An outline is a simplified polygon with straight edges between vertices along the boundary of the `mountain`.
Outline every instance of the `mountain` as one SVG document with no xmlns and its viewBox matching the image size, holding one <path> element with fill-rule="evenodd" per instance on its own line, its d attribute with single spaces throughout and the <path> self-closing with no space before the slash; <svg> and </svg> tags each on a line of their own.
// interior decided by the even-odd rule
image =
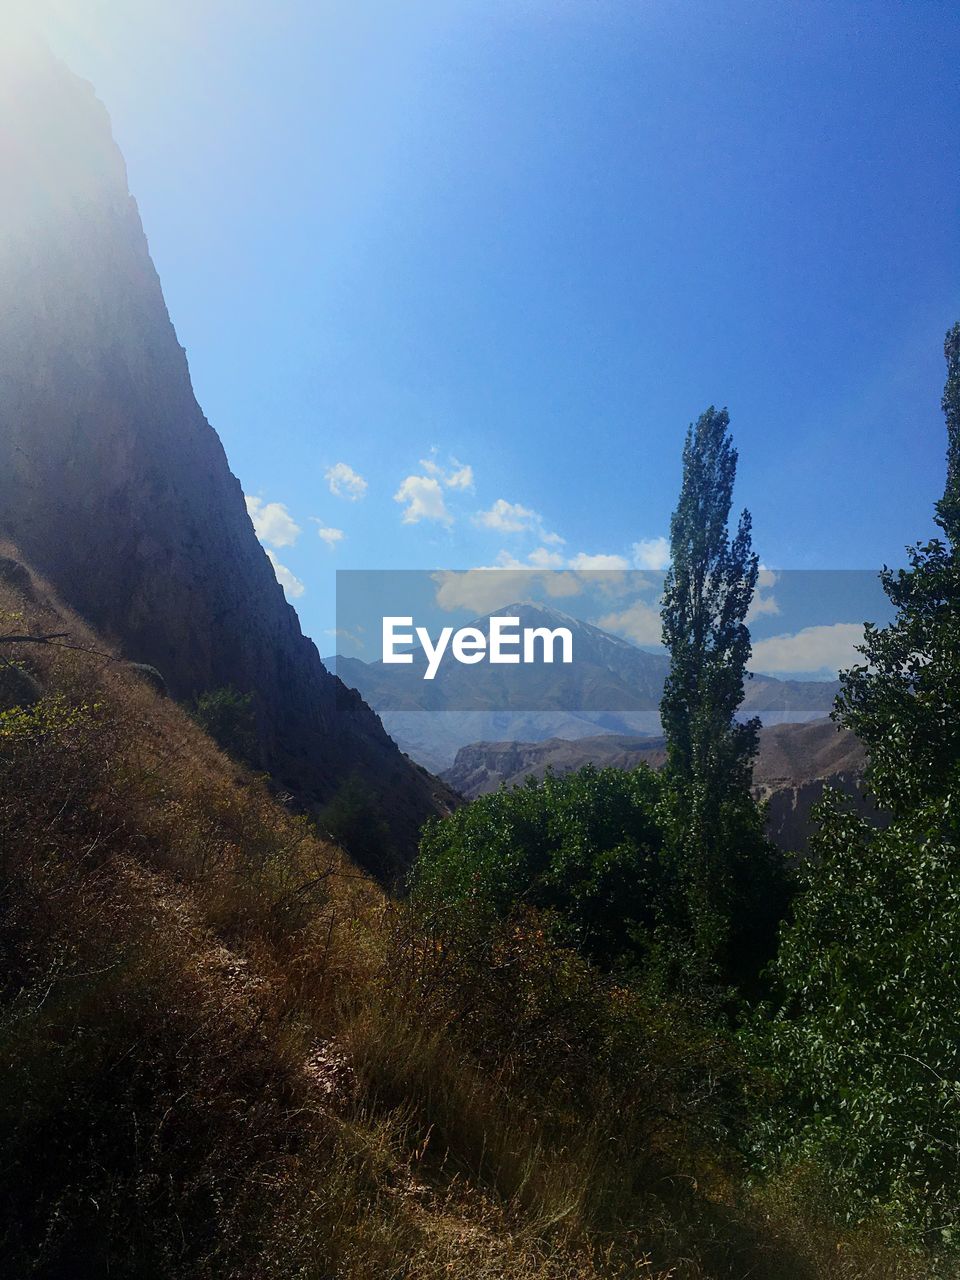
<svg viewBox="0 0 960 1280">
<path fill-rule="evenodd" d="M 570 740 L 555 739 L 539 742 L 479 742 L 460 749 L 454 766 L 443 775 L 450 785 L 469 797 L 494 791 L 501 785 L 519 785 L 529 774 L 541 778 L 549 769 L 562 774 L 591 763 L 600 767 L 634 768 L 642 762 L 659 769 L 666 757 L 664 738 L 658 736 L 645 739 L 623 735 L 609 734 Z M 760 749 L 754 772 L 755 783 L 770 793 L 779 787 L 844 774 L 862 774 L 866 758 L 862 745 L 851 732 L 839 729 L 830 719 L 823 719 L 804 723 L 782 724 L 760 729 Z"/>
<path fill-rule="evenodd" d="M 885 825 L 886 819 L 874 806 L 864 788 L 865 751 L 861 742 L 847 730 L 841 730 L 829 719 L 801 725 L 777 725 L 761 731 L 759 756 L 754 772 L 755 793 L 767 806 L 767 831 L 780 848 L 804 852 L 814 828 L 813 810 L 828 787 L 842 792 L 849 798 L 855 811 L 879 825 Z"/>
<path fill-rule="evenodd" d="M 491 616 L 519 617 L 521 627 L 567 627 L 573 635 L 573 662 L 569 665 L 494 666 L 485 661 L 472 667 L 445 659 L 432 682 L 422 679 L 427 660 L 420 650 L 410 665 L 396 666 L 339 656 L 331 660 L 339 676 L 377 710 L 390 732 L 411 756 L 432 769 L 450 769 L 460 748 L 476 742 L 537 743 L 557 738 L 572 740 L 604 734 L 653 737 L 660 733 L 659 705 L 669 665 L 666 655 L 646 651 L 598 627 L 541 604 L 520 601 L 470 623 L 485 633 Z M 765 725 L 813 720 L 828 715 L 839 686 L 837 682 L 783 681 L 757 674 L 746 682 L 742 717 L 759 716 Z"/>
<path fill-rule="evenodd" d="M 768 804 L 767 828 L 772 839 L 783 849 L 805 852 L 813 826 L 811 811 L 829 785 L 849 795 L 858 811 L 879 818 L 863 791 L 864 749 L 858 739 L 826 718 L 804 723 L 782 724 L 761 728 L 760 748 L 754 772 L 755 795 Z M 607 734 L 570 740 L 477 742 L 459 749 L 453 766 L 442 775 L 451 787 L 470 799 L 497 790 L 502 784 L 511 787 L 523 784 L 527 777 L 542 778 L 549 769 L 561 775 L 588 765 L 632 769 L 643 763 L 659 769 L 666 757 L 663 738 L 641 739 L 625 735 Z"/>
<path fill-rule="evenodd" d="M 6 46 L 0 57 L 0 166 L 5 180 L 0 212 L 0 397 L 0 535 L 53 584 L 66 601 L 130 658 L 156 666 L 177 698 L 228 685 L 255 695 L 262 767 L 303 806 L 327 802 L 347 779 L 357 779 L 381 800 L 399 842 L 409 855 L 422 819 L 450 802 L 445 788 L 402 755 L 372 711 L 325 670 L 315 646 L 303 634 L 247 515 L 240 483 L 230 472 L 222 444 L 195 400 L 184 350 L 176 338 L 107 114 L 90 87 L 41 49 Z"/>
<path fill-rule="evenodd" d="M 445 781 L 469 799 L 496 791 L 502 786 L 512 787 L 522 785 L 528 777 L 543 778 L 548 770 L 561 775 L 575 771 L 587 764 L 631 770 L 642 763 L 659 768 L 665 757 L 664 740 L 660 737 L 643 738 L 613 733 L 575 739 L 553 738 L 542 741 L 521 741 L 477 742 L 460 748 L 452 767 L 443 774 Z"/>
</svg>

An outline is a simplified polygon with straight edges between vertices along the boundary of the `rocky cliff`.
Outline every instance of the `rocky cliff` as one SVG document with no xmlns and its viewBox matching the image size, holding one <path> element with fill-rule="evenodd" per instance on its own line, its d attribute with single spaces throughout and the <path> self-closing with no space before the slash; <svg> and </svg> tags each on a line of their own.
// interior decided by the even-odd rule
<svg viewBox="0 0 960 1280">
<path fill-rule="evenodd" d="M 448 798 L 444 788 L 401 754 L 367 705 L 326 671 L 312 642 L 304 637 L 251 526 L 238 480 L 230 472 L 221 442 L 194 398 L 186 357 L 174 331 L 106 111 L 90 87 L 40 49 L 0 51 L 0 292 L 0 532 L 86 618 L 132 659 L 156 665 L 178 698 L 227 684 L 255 694 L 263 765 L 283 788 L 307 805 L 325 802 L 351 776 L 382 796 L 399 844 L 409 851 L 420 820 Z"/>
</svg>

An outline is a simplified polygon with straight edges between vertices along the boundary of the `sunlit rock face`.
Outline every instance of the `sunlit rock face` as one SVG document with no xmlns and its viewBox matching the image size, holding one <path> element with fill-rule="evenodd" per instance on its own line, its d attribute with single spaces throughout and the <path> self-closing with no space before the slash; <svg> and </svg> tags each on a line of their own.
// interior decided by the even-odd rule
<svg viewBox="0 0 960 1280">
<path fill-rule="evenodd" d="M 225 685 L 255 693 L 265 768 L 303 804 L 322 803 L 353 775 L 382 797 L 400 849 L 410 852 L 420 820 L 446 801 L 446 791 L 402 756 L 367 706 L 326 671 L 312 642 L 304 636 L 250 523 L 239 482 L 230 472 L 221 442 L 194 398 L 186 357 L 174 331 L 106 111 L 90 87 L 42 50 L 8 47 L 0 55 L 0 292 L 0 530 L 57 588 L 65 599 L 133 659 L 155 665 L 177 698 Z"/>
</svg>

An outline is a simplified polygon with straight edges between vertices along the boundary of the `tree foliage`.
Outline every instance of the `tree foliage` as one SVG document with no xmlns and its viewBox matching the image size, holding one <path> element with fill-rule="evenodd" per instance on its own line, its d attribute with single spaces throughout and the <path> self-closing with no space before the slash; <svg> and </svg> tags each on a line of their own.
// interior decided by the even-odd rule
<svg viewBox="0 0 960 1280">
<path fill-rule="evenodd" d="M 960 947 L 960 508 L 960 325 L 947 335 L 948 379 L 944 402 L 948 428 L 948 474 L 944 498 L 937 506 L 937 521 L 947 537 L 909 549 L 909 568 L 881 575 L 897 616 L 887 628 L 868 627 L 862 652 L 865 661 L 844 674 L 836 717 L 860 736 L 869 751 L 868 781 L 878 802 L 891 812 L 891 825 L 881 832 L 844 811 L 838 799 L 825 803 L 804 890 L 775 966 L 782 997 L 768 1048 L 783 1086 L 784 1106 L 764 1140 L 782 1154 L 802 1154 L 824 1161 L 862 1197 L 887 1207 L 926 1236 L 950 1240 L 960 1224 L 960 981 L 955 959 Z"/>
<path fill-rule="evenodd" d="M 683 478 L 678 504 L 671 519 L 671 564 L 666 576 L 662 609 L 663 641 L 670 653 L 671 665 L 661 705 L 661 719 L 668 743 L 669 771 L 675 779 L 688 781 L 710 777 L 717 795 L 731 786 L 749 786 L 752 761 L 756 753 L 758 721 L 736 724 L 734 718 L 743 698 L 746 663 L 750 655 L 750 638 L 745 621 L 757 581 L 758 559 L 752 549 L 750 512 L 743 511 L 732 543 L 727 530 L 737 463 L 726 410 L 709 409 L 689 428 L 683 452 Z"/>
<path fill-rule="evenodd" d="M 883 630 L 868 625 L 862 651 L 865 661 L 845 675 L 838 708 L 841 721 L 855 731 L 869 749 L 869 784 L 879 803 L 897 816 L 910 814 L 927 801 L 945 797 L 956 778 L 960 751 L 960 474 L 960 327 L 958 323 L 947 335 L 945 346 L 948 374 L 942 403 L 948 430 L 947 475 L 944 496 L 936 507 L 936 521 L 947 537 L 908 548 L 909 568 L 897 571 L 883 570 L 882 585 L 897 611 L 894 623 Z"/>
<path fill-rule="evenodd" d="M 192 710 L 193 717 L 221 748 L 242 763 L 255 764 L 258 752 L 256 717 L 252 694 L 244 694 L 228 686 L 205 691 L 195 699 Z"/>
<path fill-rule="evenodd" d="M 386 879 L 394 877 L 398 870 L 397 853 L 389 824 L 383 813 L 380 800 L 366 782 L 356 774 L 351 774 L 341 783 L 333 797 L 319 812 L 317 819 L 319 829 L 343 848 L 365 869 L 374 871 Z"/>
<path fill-rule="evenodd" d="M 726 411 L 710 407 L 688 431 L 683 453 L 683 477 L 679 501 L 671 521 L 671 566 L 666 576 L 662 609 L 663 637 L 671 662 L 661 705 L 661 719 L 668 746 L 666 806 L 675 873 L 675 899 L 672 912 L 679 920 L 694 964 L 705 971 L 742 979 L 768 956 L 783 897 L 777 858 L 763 836 L 762 817 L 751 795 L 752 768 L 757 749 L 759 720 L 737 723 L 751 647 L 746 619 L 758 577 L 758 559 L 752 548 L 750 514 L 744 509 L 732 541 L 727 531 L 737 464 Z"/>
<path fill-rule="evenodd" d="M 636 959 L 647 944 L 660 891 L 659 777 L 645 766 L 630 772 L 589 766 L 561 778 L 550 774 L 540 783 L 531 779 L 526 786 L 483 796 L 425 829 L 414 877 L 414 896 L 427 905 L 455 905 L 481 919 L 503 918 L 522 905 L 553 913 L 559 935 L 605 965 Z"/>
</svg>

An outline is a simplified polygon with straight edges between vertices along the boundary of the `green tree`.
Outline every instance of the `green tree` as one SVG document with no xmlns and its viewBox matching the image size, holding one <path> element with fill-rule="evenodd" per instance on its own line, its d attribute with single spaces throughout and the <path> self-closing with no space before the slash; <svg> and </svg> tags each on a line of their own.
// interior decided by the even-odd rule
<svg viewBox="0 0 960 1280">
<path fill-rule="evenodd" d="M 663 640 L 672 661 L 661 704 L 661 719 L 667 740 L 666 803 L 675 881 L 670 924 L 680 929 L 683 951 L 704 975 L 744 978 L 770 953 L 773 923 L 781 905 L 776 859 L 763 835 L 761 814 L 751 795 L 752 767 L 758 744 L 759 720 L 737 723 L 751 647 L 746 619 L 758 577 L 758 559 L 751 546 L 751 516 L 744 510 L 732 541 L 727 531 L 737 464 L 726 411 L 710 407 L 688 431 L 683 453 L 683 476 L 679 501 L 671 521 L 671 565 L 666 576 L 662 608 Z"/>
<path fill-rule="evenodd" d="M 955 780 L 960 748 L 960 648 L 958 562 L 960 558 L 960 323 L 946 335 L 947 380 L 942 403 L 948 432 L 947 475 L 944 496 L 936 505 L 935 520 L 947 537 L 908 548 L 909 568 L 880 574 L 885 592 L 898 611 L 894 623 L 885 629 L 867 626 L 861 652 L 866 660 L 845 675 L 838 703 L 838 717 L 862 739 L 869 753 L 868 783 L 879 804 L 898 816 L 913 813 L 922 802 L 945 796 Z"/>
<path fill-rule="evenodd" d="M 854 1195 L 885 1207 L 930 1239 L 938 1234 L 948 1242 L 960 1229 L 960 978 L 955 959 L 960 949 L 960 324 L 948 333 L 945 347 L 948 375 L 943 403 L 948 429 L 947 483 L 935 517 L 946 538 L 909 548 L 909 568 L 881 575 L 897 615 L 890 626 L 866 628 L 862 663 L 843 675 L 836 716 L 859 735 L 868 750 L 867 784 L 893 821 L 882 832 L 846 812 L 838 797 L 820 807 L 821 826 L 791 927 L 786 931 L 774 971 L 780 990 L 779 1008 L 763 1052 L 781 1077 L 785 1105 L 772 1120 L 767 1140 L 781 1157 L 813 1156 L 830 1167 L 835 1178 L 847 1181 Z"/>
<path fill-rule="evenodd" d="M 414 898 L 429 909 L 453 907 L 474 922 L 491 924 L 526 906 L 552 914 L 556 935 L 606 967 L 639 960 L 649 940 L 660 883 L 659 776 L 645 766 L 632 771 L 587 767 L 562 777 L 549 774 L 542 781 L 480 797 L 443 820 L 435 820 L 426 826 L 413 879 Z"/>
</svg>

